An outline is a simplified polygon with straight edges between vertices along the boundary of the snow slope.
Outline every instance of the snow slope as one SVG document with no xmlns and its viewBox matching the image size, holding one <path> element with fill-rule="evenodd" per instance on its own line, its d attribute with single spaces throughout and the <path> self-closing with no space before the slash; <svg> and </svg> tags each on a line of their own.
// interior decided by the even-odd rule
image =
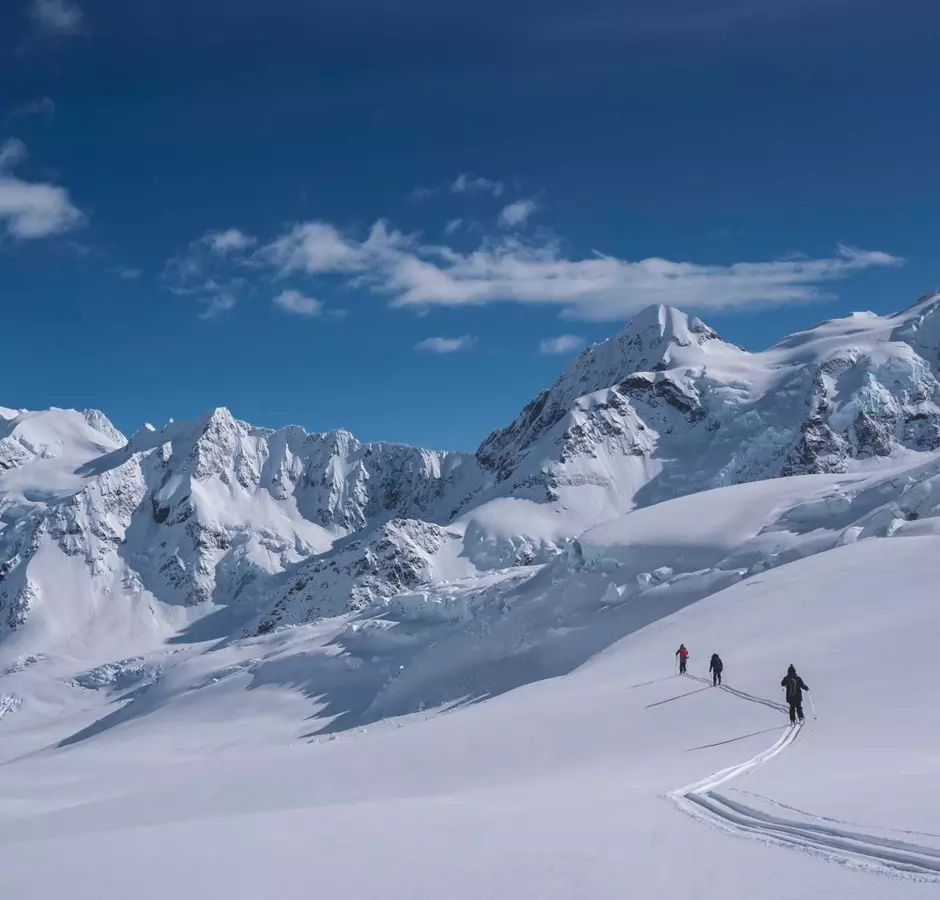
<svg viewBox="0 0 940 900">
<path fill-rule="evenodd" d="M 934 896 L 940 845 L 940 712 L 932 701 L 932 652 L 940 610 L 932 601 L 938 535 L 870 537 L 767 568 L 691 603 L 678 582 L 665 581 L 617 605 L 604 603 L 605 586 L 631 577 L 637 564 L 611 524 L 584 539 L 585 556 L 450 585 L 451 609 L 440 596 L 399 595 L 378 609 L 236 642 L 175 648 L 175 653 L 66 679 L 56 660 L 23 661 L 0 685 L 23 702 L 0 723 L 6 764 L 0 767 L 0 869 L 11 896 L 92 898 L 307 897 L 313 889 L 338 898 L 620 897 L 629 895 L 729 900 L 850 897 L 911 898 Z M 672 568 L 706 572 L 766 528 L 808 521 L 792 510 L 818 510 L 826 492 L 851 491 L 856 504 L 905 488 L 902 474 L 896 484 L 820 476 L 724 489 L 671 504 L 677 551 Z M 821 716 L 791 736 L 785 726 L 779 682 L 791 661 L 806 679 Z M 480 677 L 446 713 L 397 716 L 418 697 L 451 696 L 471 671 Z M 337 732 L 337 717 L 369 696 L 364 674 L 386 662 L 405 671 L 370 684 L 380 708 L 365 709 Z M 688 513 L 692 508 L 716 522 L 750 516 L 726 545 Z M 698 682 L 714 649 L 725 658 L 727 691 Z M 673 653 L 681 640 L 691 648 L 690 678 L 675 677 Z M 813 524 L 835 534 L 848 516 L 844 504 L 831 521 L 818 515 Z M 654 521 L 663 510 L 640 510 L 619 523 L 624 537 L 632 517 Z M 803 528 L 786 531 L 799 544 Z"/>
<path fill-rule="evenodd" d="M 0 413 L 0 522 L 11 517 L 11 507 L 38 506 L 79 490 L 87 480 L 76 473 L 88 462 L 121 446 L 127 440 L 99 411 L 91 410 L 81 411 L 52 409 L 40 412 L 19 411 L 3 409 Z"/>
</svg>

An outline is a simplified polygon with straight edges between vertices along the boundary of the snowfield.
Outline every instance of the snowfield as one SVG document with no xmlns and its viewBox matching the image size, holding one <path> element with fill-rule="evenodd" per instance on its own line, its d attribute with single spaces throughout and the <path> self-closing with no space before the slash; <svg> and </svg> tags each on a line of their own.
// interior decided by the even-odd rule
<svg viewBox="0 0 940 900">
<path fill-rule="evenodd" d="M 932 675 L 940 611 L 935 599 L 940 542 L 940 301 L 933 296 L 893 318 L 861 314 L 794 336 L 760 355 L 733 348 L 702 323 L 661 307 L 644 313 L 615 338 L 589 349 L 509 427 L 491 435 L 474 456 L 358 442 L 349 434 L 257 429 L 223 411 L 123 438 L 99 412 L 0 410 L 0 869 L 5 896 L 83 900 L 292 897 L 473 898 L 671 897 L 722 900 L 935 897 L 940 881 L 940 717 Z M 792 662 L 809 685 L 806 725 L 790 729 L 780 682 Z M 725 660 L 724 686 L 713 688 L 706 667 L 713 651 Z M 677 676 L 674 654 L 681 641 L 692 651 L 688 676 Z"/>
<path fill-rule="evenodd" d="M 52 683 L 39 662 L 7 677 L 12 687 L 48 709 L 23 707 L 3 720 L 4 743 L 18 758 L 0 767 L 0 856 L 5 884 L 13 896 L 122 897 L 308 895 L 313 885 L 338 897 L 622 896 L 626 884 L 636 896 L 792 898 L 934 896 L 940 858 L 940 763 L 935 750 L 940 724 L 930 673 L 940 611 L 929 601 L 940 537 L 875 539 L 839 548 L 757 575 L 628 634 L 573 672 L 429 717 L 421 712 L 335 733 L 316 717 L 351 705 L 342 682 L 318 698 L 310 689 L 336 635 L 306 625 L 288 639 L 269 635 L 241 649 L 207 648 L 165 668 L 143 691 L 122 680 L 116 690 L 130 708 L 159 691 L 136 716 L 67 734 L 108 711 L 108 677 L 86 687 Z M 820 717 L 791 734 L 781 709 L 780 677 L 793 660 L 817 701 Z M 723 653 L 728 691 L 699 682 L 713 649 Z M 672 653 L 681 640 L 692 649 L 691 678 L 674 676 Z M 595 614 L 594 631 L 624 611 L 609 608 Z M 434 668 L 425 665 L 424 684 L 434 690 Z M 514 663 L 528 669 L 524 652 Z"/>
</svg>

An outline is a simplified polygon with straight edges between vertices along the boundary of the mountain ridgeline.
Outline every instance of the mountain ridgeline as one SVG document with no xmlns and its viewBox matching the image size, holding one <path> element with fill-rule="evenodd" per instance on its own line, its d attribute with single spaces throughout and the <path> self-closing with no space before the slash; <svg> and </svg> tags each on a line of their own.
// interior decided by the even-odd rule
<svg viewBox="0 0 940 900">
<path fill-rule="evenodd" d="M 668 307 L 642 311 L 619 334 L 586 350 L 508 426 L 493 432 L 474 454 L 435 451 L 395 444 L 363 444 L 347 432 L 309 433 L 294 425 L 276 430 L 253 427 L 220 408 L 192 422 L 144 427 L 128 440 L 100 412 L 51 409 L 38 413 L 0 408 L 0 640 L 41 647 L 107 626 L 168 632 L 220 608 L 230 634 L 252 634 L 357 609 L 419 585 L 545 561 L 586 528 L 637 508 L 717 486 L 791 475 L 846 472 L 940 449 L 940 293 L 890 317 L 860 312 L 793 335 L 764 352 L 752 353 L 725 342 L 706 324 Z"/>
</svg>

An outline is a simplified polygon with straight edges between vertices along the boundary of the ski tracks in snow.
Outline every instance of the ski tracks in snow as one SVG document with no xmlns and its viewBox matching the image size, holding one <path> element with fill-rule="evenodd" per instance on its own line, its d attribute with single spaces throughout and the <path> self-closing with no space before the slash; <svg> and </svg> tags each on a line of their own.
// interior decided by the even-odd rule
<svg viewBox="0 0 940 900">
<path fill-rule="evenodd" d="M 719 689 L 742 699 L 762 705 L 776 711 L 788 713 L 788 706 L 780 703 L 755 696 L 731 687 L 725 684 L 719 684 Z M 687 673 L 686 677 L 700 682 L 707 685 L 712 685 L 711 679 L 691 675 Z"/>
<path fill-rule="evenodd" d="M 931 881 L 940 880 L 940 849 L 886 837 L 880 837 L 843 827 L 833 820 L 807 814 L 804 820 L 769 813 L 749 806 L 718 793 L 716 789 L 751 773 L 782 753 L 800 738 L 804 725 L 789 726 L 787 732 L 766 749 L 747 760 L 714 773 L 696 782 L 670 792 L 666 796 L 687 814 L 732 832 L 812 853 L 852 867 L 880 873 Z M 723 690 L 737 697 L 781 711 L 787 711 L 783 705 L 744 693 L 724 685 Z M 711 683 L 706 679 L 689 675 L 690 679 Z"/>
</svg>

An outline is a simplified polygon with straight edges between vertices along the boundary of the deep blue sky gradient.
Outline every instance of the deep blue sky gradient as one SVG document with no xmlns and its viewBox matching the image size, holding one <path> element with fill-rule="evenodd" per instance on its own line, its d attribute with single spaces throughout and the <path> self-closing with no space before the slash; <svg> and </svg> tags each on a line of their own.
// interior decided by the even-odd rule
<svg viewBox="0 0 940 900">
<path fill-rule="evenodd" d="M 492 224 L 505 201 L 532 196 L 542 208 L 535 222 L 561 236 L 573 257 L 600 250 L 632 260 L 651 256 L 714 264 L 778 259 L 795 252 L 826 258 L 840 242 L 905 257 L 903 268 L 876 269 L 827 285 L 833 299 L 783 307 L 701 314 L 728 339 L 758 350 L 797 328 L 859 308 L 893 312 L 940 283 L 940 166 L 940 75 L 935 64 L 940 8 L 932 2 L 864 0 L 679 0 L 561 3 L 340 0 L 165 0 L 156 4 L 84 0 L 82 34 L 44 34 L 29 15 L 29 0 L 11 0 L 0 9 L 0 140 L 20 138 L 30 151 L 20 177 L 63 184 L 89 221 L 82 230 L 39 240 L 0 240 L 0 405 L 100 407 L 125 431 L 225 405 L 255 424 L 349 429 L 361 437 L 470 449 L 557 376 L 566 359 L 538 354 L 540 340 L 568 332 L 598 341 L 621 324 L 559 321 L 557 307 L 506 304 L 416 312 L 334 281 L 295 284 L 348 316 L 303 319 L 274 308 L 263 289 L 212 321 L 201 319 L 194 299 L 170 292 L 160 277 L 168 260 L 209 229 L 236 227 L 269 240 L 291 222 L 318 218 L 361 233 L 379 217 L 440 242 L 445 221 L 459 217 Z M 416 187 L 450 183 L 462 171 L 511 184 L 506 197 L 439 195 L 418 204 L 409 198 Z M 474 348 L 447 356 L 418 355 L 413 345 L 430 335 L 475 335 Z M 55 115 L 18 115 L 15 110 L 44 96 L 54 100 Z M 447 239 L 459 250 L 473 249 L 480 237 L 465 233 Z M 128 268 L 144 270 L 136 280 L 117 276 Z"/>
</svg>

